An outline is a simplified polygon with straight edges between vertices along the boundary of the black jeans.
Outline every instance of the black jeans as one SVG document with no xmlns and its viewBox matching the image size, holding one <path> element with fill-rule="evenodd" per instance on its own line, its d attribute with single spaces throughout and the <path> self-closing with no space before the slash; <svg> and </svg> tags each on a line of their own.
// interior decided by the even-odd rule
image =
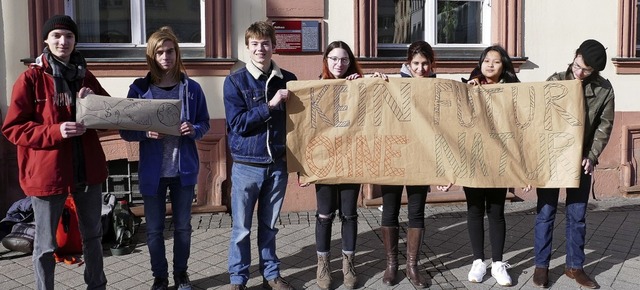
<svg viewBox="0 0 640 290">
<path fill-rule="evenodd" d="M 383 208 L 381 225 L 387 227 L 398 227 L 399 225 L 398 217 L 401 204 L 402 191 L 405 186 L 387 185 L 382 185 L 381 189 L 383 201 Z M 424 217 L 426 197 L 429 190 L 429 186 L 406 186 L 408 203 L 407 207 L 408 211 L 408 228 L 424 228 Z"/>
<path fill-rule="evenodd" d="M 492 256 L 493 261 L 502 261 L 506 232 L 506 226 L 504 212 L 504 208 L 507 191 L 507 188 L 477 188 L 463 187 L 467 201 L 467 223 L 470 241 L 472 246 L 474 260 L 479 259 L 484 260 L 484 216 L 486 211 L 489 222 L 489 228 Z"/>
<path fill-rule="evenodd" d="M 340 184 L 336 185 L 316 184 L 317 211 L 316 216 L 316 247 L 317 251 L 322 253 L 329 252 L 330 248 L 332 224 L 337 209 L 342 225 L 341 229 L 342 243 L 342 250 L 351 252 L 355 251 L 357 232 L 357 201 L 360 188 L 360 184 Z M 328 218 L 319 217 L 320 215 L 329 216 Z"/>
</svg>

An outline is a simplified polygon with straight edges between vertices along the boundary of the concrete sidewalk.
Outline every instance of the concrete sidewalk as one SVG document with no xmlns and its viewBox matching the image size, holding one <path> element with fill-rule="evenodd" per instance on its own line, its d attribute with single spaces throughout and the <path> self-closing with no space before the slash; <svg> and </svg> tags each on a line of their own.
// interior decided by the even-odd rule
<svg viewBox="0 0 640 290">
<path fill-rule="evenodd" d="M 600 284 L 602 289 L 640 289 L 640 199 L 617 198 L 590 202 L 587 218 L 586 272 Z M 426 230 L 420 263 L 428 278 L 429 289 L 478 289 L 501 288 L 488 272 L 483 283 L 469 283 L 466 279 L 472 260 L 466 224 L 466 203 L 453 204 L 428 204 L 426 211 Z M 189 273 L 195 289 L 224 289 L 229 280 L 227 269 L 227 250 L 231 226 L 230 216 L 226 214 L 194 215 L 192 222 L 194 230 L 193 234 Z M 314 233 L 315 219 L 313 212 L 282 213 L 278 238 L 278 253 L 281 260 L 282 275 L 298 289 L 318 289 L 315 285 L 316 258 Z M 376 209 L 360 209 L 356 262 L 360 289 L 414 289 L 405 276 L 405 243 L 400 242 L 400 283 L 394 287 L 387 287 L 382 282 L 382 273 L 385 267 L 385 257 L 379 227 L 382 213 Z M 511 266 L 509 272 L 513 280 L 512 289 L 537 289 L 531 281 L 533 270 L 533 227 L 535 215 L 535 202 L 507 202 L 507 238 L 505 248 L 505 259 Z M 134 253 L 123 256 L 111 256 L 109 251 L 104 252 L 105 271 L 109 282 L 107 289 L 149 289 L 153 281 L 150 270 L 148 249 L 144 243 L 139 243 Z M 31 256 L 9 252 L 0 245 L 0 289 L 34 289 Z M 553 253 L 550 270 L 550 289 L 578 289 L 577 283 L 562 274 L 564 267 L 564 208 L 561 206 L 556 225 Z M 58 264 L 56 268 L 56 289 L 84 289 L 83 266 Z M 332 263 L 334 286 L 345 289 L 342 284 L 339 225 L 337 221 L 334 225 L 332 247 Z M 262 278 L 259 274 L 254 232 L 252 236 L 253 256 L 249 289 L 261 289 Z M 167 232 L 167 251 L 172 249 L 172 232 Z M 488 235 L 485 239 L 487 257 L 491 256 Z M 144 242 L 144 223 L 138 239 Z M 405 237 L 406 224 L 402 224 L 401 239 Z M 401 218 L 406 219 L 406 208 L 401 209 Z M 171 227 L 169 218 L 166 224 Z"/>
</svg>

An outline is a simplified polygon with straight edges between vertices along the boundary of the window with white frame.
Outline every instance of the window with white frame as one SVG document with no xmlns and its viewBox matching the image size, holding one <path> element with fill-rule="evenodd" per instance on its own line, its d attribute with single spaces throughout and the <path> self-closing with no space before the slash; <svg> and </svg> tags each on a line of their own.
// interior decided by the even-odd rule
<svg viewBox="0 0 640 290">
<path fill-rule="evenodd" d="M 439 58 L 450 56 L 455 57 L 478 57 L 480 51 L 490 44 L 491 38 L 491 0 L 378 0 L 378 56 L 403 56 L 408 45 L 417 40 L 424 40 L 431 44 L 438 53 Z"/>
<path fill-rule="evenodd" d="M 105 58 L 115 57 L 120 58 L 132 57 L 139 58 L 145 55 L 140 53 L 146 46 L 146 41 L 151 34 L 162 26 L 170 26 L 179 39 L 183 57 L 202 57 L 204 53 L 204 0 L 71 0 L 65 2 L 65 14 L 70 15 L 78 23 L 79 31 L 78 48 L 88 58 L 94 57 Z"/>
</svg>

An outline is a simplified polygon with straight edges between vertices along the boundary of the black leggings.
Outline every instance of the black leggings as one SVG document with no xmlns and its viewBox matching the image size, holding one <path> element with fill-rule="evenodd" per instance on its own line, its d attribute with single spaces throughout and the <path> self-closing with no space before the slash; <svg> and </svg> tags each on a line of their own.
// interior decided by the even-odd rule
<svg viewBox="0 0 640 290">
<path fill-rule="evenodd" d="M 342 243 L 342 250 L 350 252 L 355 251 L 357 233 L 357 201 L 360 189 L 360 184 L 340 184 L 336 185 L 316 184 L 317 209 L 316 218 L 316 247 L 317 251 L 322 253 L 329 252 L 330 248 L 332 225 L 336 210 L 338 210 L 339 215 L 342 225 L 341 229 Z M 320 215 L 329 216 L 328 218 L 319 217 Z"/>
<path fill-rule="evenodd" d="M 506 232 L 506 226 L 504 212 L 504 208 L 507 191 L 507 188 L 476 188 L 464 187 L 464 190 L 467 202 L 467 220 L 469 236 L 472 247 L 474 260 L 479 259 L 484 260 L 484 216 L 486 211 L 489 222 L 489 227 L 492 256 L 493 261 L 502 261 Z"/>
<path fill-rule="evenodd" d="M 398 217 L 401 204 L 402 191 L 404 186 L 388 185 L 382 185 L 381 188 L 383 203 L 383 208 L 381 225 L 387 227 L 398 227 L 399 225 Z M 426 197 L 429 190 L 429 186 L 406 186 L 408 203 L 407 207 L 408 211 L 408 228 L 424 228 L 424 217 Z"/>
</svg>

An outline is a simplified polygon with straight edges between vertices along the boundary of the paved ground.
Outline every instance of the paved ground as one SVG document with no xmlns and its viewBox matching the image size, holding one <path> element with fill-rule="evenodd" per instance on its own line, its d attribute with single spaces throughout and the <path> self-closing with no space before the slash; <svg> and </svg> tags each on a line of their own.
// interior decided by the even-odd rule
<svg viewBox="0 0 640 290">
<path fill-rule="evenodd" d="M 640 199 L 617 198 L 592 202 L 589 206 L 586 250 L 587 262 L 584 269 L 605 289 L 640 289 Z M 501 288 L 489 274 L 482 283 L 470 283 L 465 280 L 472 259 L 466 226 L 466 204 L 455 204 L 427 204 L 427 229 L 422 250 L 421 266 L 427 275 L 430 289 L 480 289 Z M 189 271 L 195 289 L 224 289 L 228 279 L 226 261 L 231 222 L 229 215 L 223 214 L 195 215 L 192 222 L 194 227 Z M 316 267 L 313 212 L 285 213 L 281 216 L 278 248 L 284 276 L 298 289 L 315 289 L 315 273 Z M 514 283 L 513 289 L 536 289 L 531 282 L 533 266 L 532 262 L 533 228 L 535 202 L 514 202 L 507 204 L 507 238 L 504 257 L 512 267 L 509 271 Z M 356 258 L 360 289 L 389 289 L 382 282 L 382 273 L 385 267 L 383 247 L 379 227 L 381 212 L 376 209 L 360 209 L 358 242 Z M 105 250 L 105 271 L 109 281 L 108 289 L 148 289 L 152 283 L 148 253 L 145 243 L 140 243 L 133 254 L 122 256 L 112 256 Z M 19 255 L 0 246 L 0 289 L 33 289 L 33 278 L 30 255 Z M 562 274 L 564 265 L 564 212 L 561 208 L 556 226 L 554 244 L 555 249 L 550 269 L 551 289 L 578 289 L 577 284 Z M 84 289 L 82 277 L 83 266 L 59 264 L 56 268 L 56 289 Z M 339 223 L 334 228 L 331 264 L 335 286 L 341 285 L 341 272 Z M 256 248 L 254 239 L 252 277 L 248 283 L 249 289 L 259 289 L 262 281 L 258 271 Z M 404 256 L 400 256 L 401 274 L 403 280 L 392 289 L 414 289 L 404 276 Z M 144 223 L 138 236 L 144 242 Z M 167 240 L 167 250 L 173 248 L 170 236 Z M 406 249 L 402 241 L 400 247 L 401 253 Z M 486 254 L 490 258 L 490 250 L 487 243 Z M 405 207 L 400 215 L 406 217 Z"/>
</svg>

